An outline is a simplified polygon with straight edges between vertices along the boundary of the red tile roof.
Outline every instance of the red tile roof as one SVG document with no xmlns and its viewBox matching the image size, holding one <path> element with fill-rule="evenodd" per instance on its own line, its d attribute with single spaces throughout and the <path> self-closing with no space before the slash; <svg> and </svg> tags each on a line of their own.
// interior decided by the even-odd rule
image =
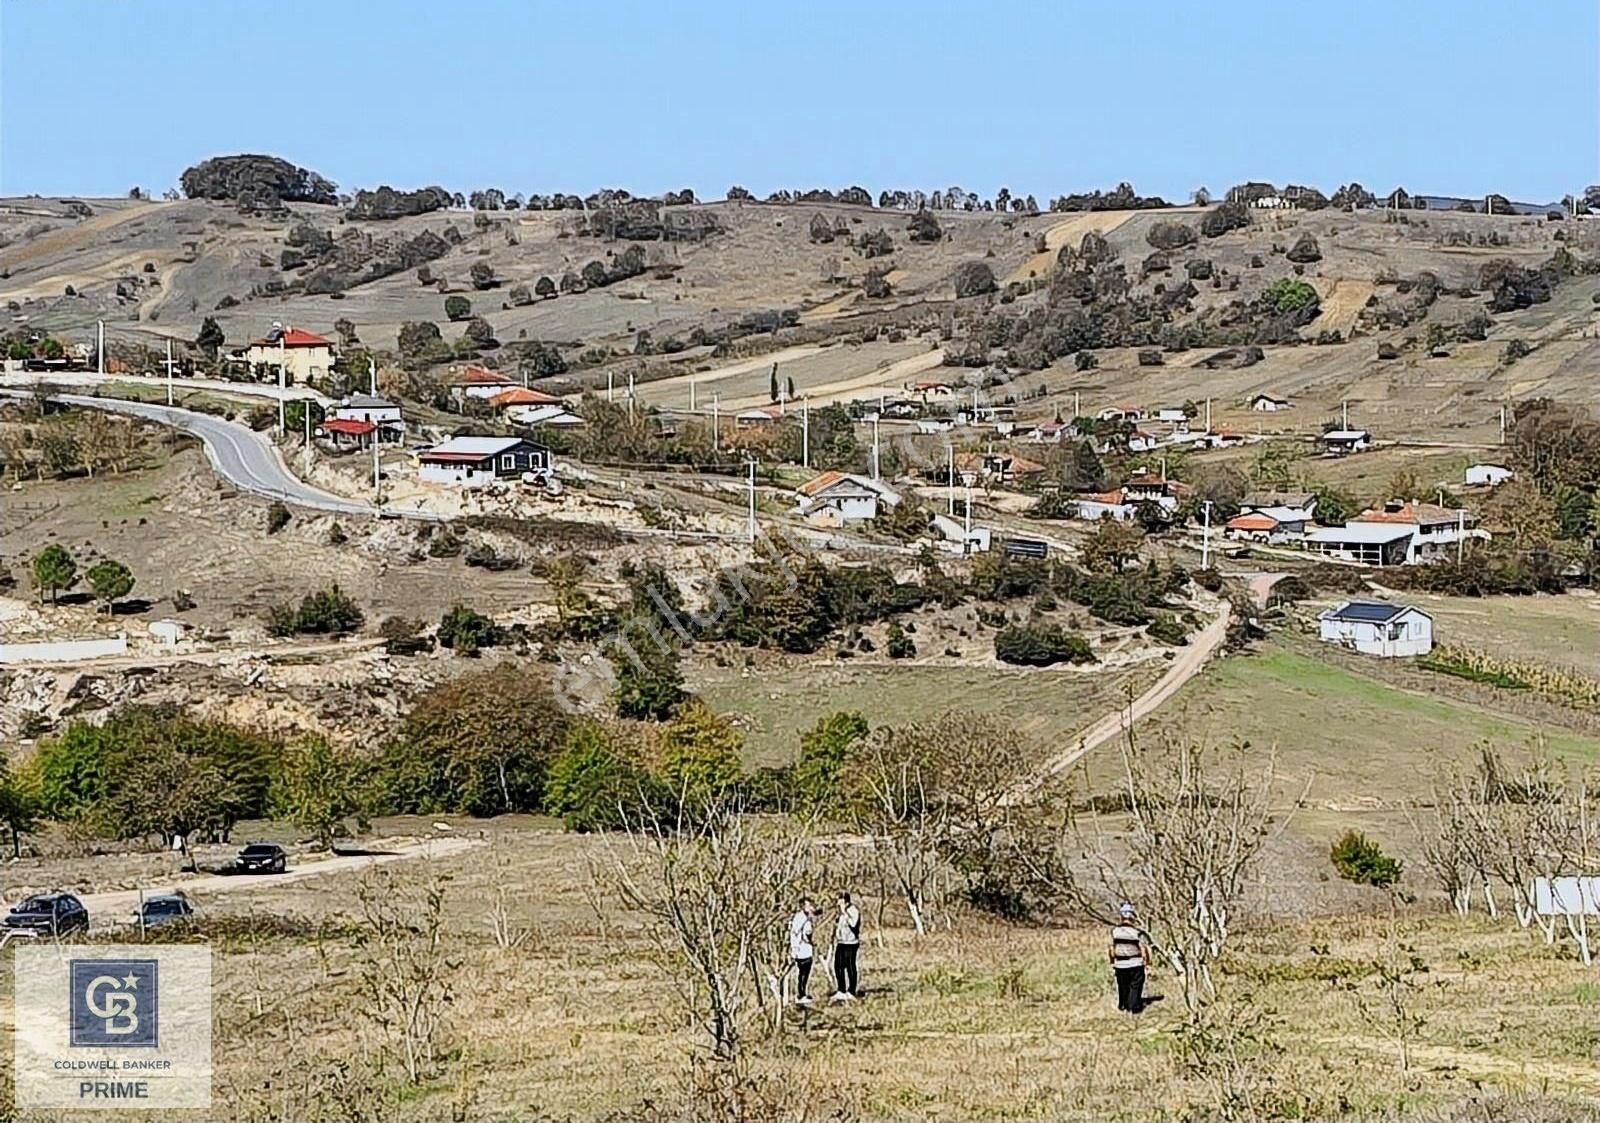
<svg viewBox="0 0 1600 1123">
<path fill-rule="evenodd" d="M 332 347 L 331 341 L 312 332 L 296 328 L 290 328 L 282 335 L 281 340 L 269 340 L 265 338 L 255 340 L 252 345 L 267 347 L 281 345 L 287 348 L 302 347 Z"/>
<path fill-rule="evenodd" d="M 1406 525 L 1456 523 L 1461 516 L 1460 512 L 1433 504 L 1406 502 L 1390 508 L 1388 506 L 1368 509 L 1352 521 L 1371 523 L 1406 524 Z M 1473 521 L 1469 514 L 1466 519 Z"/>
<path fill-rule="evenodd" d="M 1238 516 L 1228 521 L 1225 529 L 1247 531 L 1270 531 L 1278 527 L 1278 520 L 1266 515 L 1258 513 L 1251 513 Z"/>
<path fill-rule="evenodd" d="M 497 385 L 512 386 L 516 385 L 513 380 L 499 373 L 480 366 L 472 365 L 464 368 L 453 376 L 451 380 L 456 385 Z"/>
<path fill-rule="evenodd" d="M 798 493 L 807 496 L 813 496 L 840 481 L 846 479 L 846 474 L 838 471 L 827 471 L 799 486 Z"/>
<path fill-rule="evenodd" d="M 1114 489 L 1106 492 L 1080 494 L 1076 497 L 1079 501 L 1099 503 L 1109 505 L 1121 505 L 1125 501 L 1121 489 Z"/>
<path fill-rule="evenodd" d="M 561 398 L 519 386 L 496 394 L 490 400 L 490 404 L 496 408 L 531 405 L 560 405 L 564 404 Z"/>
<path fill-rule="evenodd" d="M 340 433 L 359 436 L 366 435 L 374 431 L 377 427 L 374 423 L 355 419 L 335 418 L 323 421 L 317 428 L 327 432 Z"/>
</svg>

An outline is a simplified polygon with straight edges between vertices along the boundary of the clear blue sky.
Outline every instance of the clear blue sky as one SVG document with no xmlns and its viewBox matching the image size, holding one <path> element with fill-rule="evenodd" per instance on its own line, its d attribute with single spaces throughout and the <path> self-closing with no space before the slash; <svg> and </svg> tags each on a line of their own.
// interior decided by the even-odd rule
<svg viewBox="0 0 1600 1123">
<path fill-rule="evenodd" d="M 1349 0 L 1343 3 L 1133 0 L 942 0 L 787 3 L 753 0 L 561 2 L 454 0 L 0 0 L 0 194 L 112 194 L 173 186 L 183 168 L 208 155 L 249 151 L 278 154 L 330 177 L 344 190 L 378 185 L 586 192 L 608 184 L 646 193 L 687 186 L 715 198 L 734 182 L 760 193 L 782 187 L 965 187 L 988 195 L 1001 185 L 1040 197 L 1131 181 L 1141 192 L 1181 197 L 1202 183 L 1217 191 L 1246 178 L 1313 183 L 1328 191 L 1352 178 L 1372 189 L 1477 195 L 1493 190 L 1522 201 L 1545 202 L 1600 179 L 1600 13 L 1594 0 Z"/>
</svg>

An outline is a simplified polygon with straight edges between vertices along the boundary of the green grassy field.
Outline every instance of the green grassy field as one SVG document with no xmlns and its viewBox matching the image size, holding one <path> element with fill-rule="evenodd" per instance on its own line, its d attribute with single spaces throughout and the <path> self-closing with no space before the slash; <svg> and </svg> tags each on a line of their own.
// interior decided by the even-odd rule
<svg viewBox="0 0 1600 1123">
<path fill-rule="evenodd" d="M 747 762 L 754 765 L 781 764 L 795 757 L 799 733 L 825 714 L 840 710 L 860 710 L 870 715 L 875 725 L 892 726 L 930 718 L 952 709 L 968 709 L 1001 717 L 1053 747 L 1123 703 L 1130 689 L 1137 695 L 1160 675 L 1164 662 L 1128 671 L 1013 670 L 913 665 L 811 665 L 755 670 L 747 677 L 715 667 L 690 684 L 718 711 L 738 714 L 747 734 Z"/>
<path fill-rule="evenodd" d="M 1466 761 L 1485 740 L 1511 752 L 1538 742 L 1557 755 L 1581 759 L 1600 758 L 1600 739 L 1537 725 L 1531 720 L 1445 695 L 1414 692 L 1270 642 L 1251 655 L 1229 657 L 1208 668 L 1147 724 L 1148 734 L 1198 737 L 1218 744 L 1241 740 L 1263 753 L 1272 752 L 1282 784 L 1296 794 L 1310 782 L 1310 800 L 1360 808 L 1425 794 L 1435 755 Z"/>
</svg>

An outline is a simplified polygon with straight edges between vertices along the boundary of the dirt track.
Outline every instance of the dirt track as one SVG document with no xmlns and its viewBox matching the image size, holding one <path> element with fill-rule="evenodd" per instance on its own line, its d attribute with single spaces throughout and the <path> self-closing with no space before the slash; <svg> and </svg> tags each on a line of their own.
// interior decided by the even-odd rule
<svg viewBox="0 0 1600 1123">
<path fill-rule="evenodd" d="M 90 894 L 81 898 L 90 913 L 94 929 L 110 928 L 127 922 L 137 908 L 141 896 L 176 890 L 187 893 L 228 894 L 267 889 L 328 874 L 361 870 L 372 866 L 421 857 L 432 860 L 453 855 L 484 844 L 482 839 L 446 837 L 427 839 L 366 854 L 335 856 L 290 867 L 286 873 L 270 875 L 213 875 L 151 884 L 140 889 Z"/>
</svg>

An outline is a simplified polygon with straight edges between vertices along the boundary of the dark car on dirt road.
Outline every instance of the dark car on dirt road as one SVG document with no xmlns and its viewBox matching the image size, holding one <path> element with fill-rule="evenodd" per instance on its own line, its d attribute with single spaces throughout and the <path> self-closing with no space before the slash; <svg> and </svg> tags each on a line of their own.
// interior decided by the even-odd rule
<svg viewBox="0 0 1600 1123">
<path fill-rule="evenodd" d="M 134 924 L 146 928 L 168 923 L 192 919 L 195 915 L 195 910 L 186 896 L 181 891 L 146 898 L 134 915 Z"/>
<path fill-rule="evenodd" d="M 39 936 L 61 936 L 89 929 L 89 917 L 86 908 L 78 898 L 68 893 L 34 895 L 13 906 L 3 922 L 8 931 Z"/>
<path fill-rule="evenodd" d="M 269 843 L 252 843 L 247 845 L 239 852 L 234 865 L 236 871 L 242 873 L 283 873 L 287 868 L 287 853 L 280 845 Z"/>
</svg>

